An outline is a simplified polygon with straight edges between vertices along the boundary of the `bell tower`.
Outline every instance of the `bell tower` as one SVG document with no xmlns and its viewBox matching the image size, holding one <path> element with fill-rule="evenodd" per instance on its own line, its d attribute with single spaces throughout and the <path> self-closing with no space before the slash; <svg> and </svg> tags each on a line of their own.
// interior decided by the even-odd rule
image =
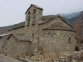
<svg viewBox="0 0 83 62">
<path fill-rule="evenodd" d="M 36 5 L 32 4 L 30 6 L 25 13 L 26 17 L 25 16 L 26 23 L 25 21 L 26 24 L 24 25 L 34 25 L 40 23 L 42 20 L 42 15 L 43 9 L 40 7 Z"/>
</svg>

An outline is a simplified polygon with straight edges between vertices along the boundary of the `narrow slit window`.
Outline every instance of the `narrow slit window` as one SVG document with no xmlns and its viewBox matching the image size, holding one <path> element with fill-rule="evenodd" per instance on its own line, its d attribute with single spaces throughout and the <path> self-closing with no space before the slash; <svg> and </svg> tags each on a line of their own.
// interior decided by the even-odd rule
<svg viewBox="0 0 83 62">
<path fill-rule="evenodd" d="M 32 36 L 34 40 L 34 33 L 32 33 Z"/>
<path fill-rule="evenodd" d="M 28 26 L 30 23 L 30 11 L 28 14 Z"/>
<path fill-rule="evenodd" d="M 71 43 L 71 38 L 69 36 L 68 43 Z"/>
<path fill-rule="evenodd" d="M 36 16 L 36 10 L 34 8 L 33 13 L 33 20 L 32 24 L 35 24 Z"/>
</svg>

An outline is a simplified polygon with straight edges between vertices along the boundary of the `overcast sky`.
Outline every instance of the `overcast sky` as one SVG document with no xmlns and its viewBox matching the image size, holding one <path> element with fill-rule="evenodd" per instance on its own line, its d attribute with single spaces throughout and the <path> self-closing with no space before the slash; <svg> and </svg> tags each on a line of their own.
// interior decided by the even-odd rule
<svg viewBox="0 0 83 62">
<path fill-rule="evenodd" d="M 43 15 L 50 15 L 63 14 L 67 14 L 77 12 L 83 11 L 83 0 L 0 0 L 0 26 L 5 26 L 10 25 L 21 22 L 25 20 L 25 13 L 27 9 L 28 9 L 31 4 L 34 4 L 39 6 L 44 9 L 43 11 Z"/>
</svg>

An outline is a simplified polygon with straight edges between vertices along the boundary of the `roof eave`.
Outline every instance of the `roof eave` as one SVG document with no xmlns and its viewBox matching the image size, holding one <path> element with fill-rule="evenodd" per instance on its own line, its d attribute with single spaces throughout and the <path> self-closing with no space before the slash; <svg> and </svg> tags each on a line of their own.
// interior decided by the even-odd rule
<svg viewBox="0 0 83 62">
<path fill-rule="evenodd" d="M 21 27 L 16 27 L 9 30 L 7 31 L 11 31 L 16 29 L 26 27 L 24 26 L 19 26 Z"/>
<path fill-rule="evenodd" d="M 64 31 L 68 31 L 77 32 L 75 30 L 71 30 L 59 29 L 41 29 L 44 30 L 59 30 Z"/>
</svg>

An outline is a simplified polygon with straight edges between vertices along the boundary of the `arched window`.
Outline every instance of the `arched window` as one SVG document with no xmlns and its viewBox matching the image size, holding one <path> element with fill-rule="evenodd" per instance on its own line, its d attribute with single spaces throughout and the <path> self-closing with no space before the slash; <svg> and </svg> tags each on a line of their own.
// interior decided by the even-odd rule
<svg viewBox="0 0 83 62">
<path fill-rule="evenodd" d="M 30 10 L 28 13 L 28 26 L 30 23 Z"/>
<path fill-rule="evenodd" d="M 36 19 L 36 10 L 34 8 L 33 13 L 33 20 L 32 24 L 34 24 Z"/>
</svg>

